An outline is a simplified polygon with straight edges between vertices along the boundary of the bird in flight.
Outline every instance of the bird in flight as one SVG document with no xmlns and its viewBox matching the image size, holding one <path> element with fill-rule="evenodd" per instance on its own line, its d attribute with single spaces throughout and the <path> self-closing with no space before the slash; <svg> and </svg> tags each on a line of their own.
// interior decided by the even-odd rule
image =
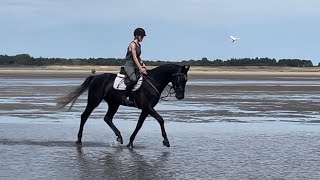
<svg viewBox="0 0 320 180">
<path fill-rule="evenodd" d="M 230 34 L 230 38 L 233 43 L 237 42 L 236 41 L 240 39 L 240 38 L 235 37 L 231 35 Z"/>
</svg>

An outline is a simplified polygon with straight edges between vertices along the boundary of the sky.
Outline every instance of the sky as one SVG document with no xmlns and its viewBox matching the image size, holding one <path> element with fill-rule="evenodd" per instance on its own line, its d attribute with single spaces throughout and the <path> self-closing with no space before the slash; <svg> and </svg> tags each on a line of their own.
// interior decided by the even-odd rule
<svg viewBox="0 0 320 180">
<path fill-rule="evenodd" d="M 27 53 L 34 57 L 88 58 L 92 57 L 117 58 L 124 58 L 128 44 L 132 41 L 134 28 L 141 27 L 145 29 L 147 35 L 142 44 L 142 59 L 153 60 L 171 60 L 178 61 L 182 60 L 199 59 L 206 57 L 210 60 L 218 59 L 267 57 L 279 59 L 284 58 L 295 58 L 311 60 L 314 64 L 318 64 L 320 60 L 319 44 L 320 40 L 320 0 L 169 0 L 46 0 L 0 0 L 0 54 L 14 55 L 23 53 Z M 232 43 L 229 38 L 230 34 L 241 39 L 236 43 Z"/>
</svg>

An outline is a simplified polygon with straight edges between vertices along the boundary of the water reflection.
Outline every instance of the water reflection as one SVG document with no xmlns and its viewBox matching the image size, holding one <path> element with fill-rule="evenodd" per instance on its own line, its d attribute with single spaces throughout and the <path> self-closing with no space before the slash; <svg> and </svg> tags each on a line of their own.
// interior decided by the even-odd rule
<svg viewBox="0 0 320 180">
<path fill-rule="evenodd" d="M 10 78 L 10 80 L 9 80 L 5 78 L 0 78 L 0 84 L 1 84 L 6 87 L 9 87 L 22 86 L 26 87 L 31 86 L 29 87 L 36 86 L 57 86 L 55 85 L 64 86 L 77 85 L 81 84 L 84 80 L 85 79 L 77 78 Z"/>
<path fill-rule="evenodd" d="M 295 85 L 304 86 L 320 86 L 320 82 L 319 81 L 299 80 L 289 80 L 291 81 L 285 80 L 237 80 L 231 80 L 225 79 L 221 80 L 215 79 L 205 80 L 197 79 L 195 80 L 190 80 L 188 81 L 188 85 L 195 85 L 199 86 L 203 85 L 218 86 L 248 86 L 252 85 L 257 86 L 297 86 Z"/>
<path fill-rule="evenodd" d="M 159 154 L 150 152 L 149 156 L 145 149 L 134 150 L 130 150 L 123 146 L 115 147 L 108 150 L 103 150 L 99 152 L 96 151 L 92 152 L 80 146 L 76 148 L 77 153 L 77 157 L 79 172 L 79 177 L 82 179 L 99 179 L 103 178 L 110 179 L 164 179 L 172 177 L 168 171 L 167 173 L 166 166 L 168 161 L 170 157 L 170 152 L 158 152 Z M 142 150 L 143 152 L 139 152 Z"/>
</svg>

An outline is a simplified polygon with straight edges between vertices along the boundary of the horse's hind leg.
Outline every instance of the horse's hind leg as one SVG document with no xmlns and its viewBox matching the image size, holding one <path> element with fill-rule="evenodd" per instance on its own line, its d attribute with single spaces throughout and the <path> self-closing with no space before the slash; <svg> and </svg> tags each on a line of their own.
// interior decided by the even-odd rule
<svg viewBox="0 0 320 180">
<path fill-rule="evenodd" d="M 80 126 L 78 134 L 78 139 L 76 143 L 77 144 L 81 144 L 82 142 L 82 135 L 84 126 L 88 118 L 94 109 L 99 105 L 101 101 L 96 100 L 92 99 L 90 99 L 90 95 L 87 97 L 89 98 L 88 101 L 85 111 L 82 113 L 81 118 Z"/>
<path fill-rule="evenodd" d="M 115 105 L 111 104 L 108 104 L 108 111 L 104 118 L 104 120 L 114 132 L 117 137 L 117 141 L 121 143 L 122 144 L 123 144 L 123 140 L 120 132 L 113 123 L 113 118 L 119 107 L 119 104 Z"/>
</svg>

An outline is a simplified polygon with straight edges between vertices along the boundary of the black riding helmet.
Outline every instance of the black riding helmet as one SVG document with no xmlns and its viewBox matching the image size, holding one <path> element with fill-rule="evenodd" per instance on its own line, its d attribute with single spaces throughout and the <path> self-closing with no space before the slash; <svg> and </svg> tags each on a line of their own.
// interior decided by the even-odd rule
<svg viewBox="0 0 320 180">
<path fill-rule="evenodd" d="M 134 36 L 146 36 L 145 30 L 142 28 L 138 28 L 134 30 Z"/>
</svg>

